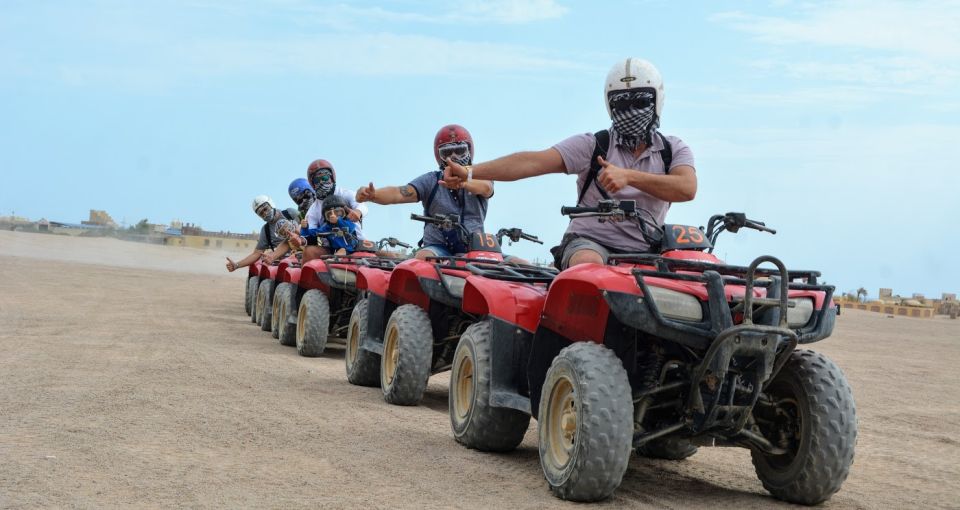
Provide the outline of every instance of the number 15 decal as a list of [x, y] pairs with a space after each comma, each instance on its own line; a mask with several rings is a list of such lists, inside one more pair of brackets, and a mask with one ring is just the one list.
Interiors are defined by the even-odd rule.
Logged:
[[672, 228], [675, 242], [678, 244], [700, 244], [705, 240], [702, 232], [697, 227], [691, 226], [674, 225]]

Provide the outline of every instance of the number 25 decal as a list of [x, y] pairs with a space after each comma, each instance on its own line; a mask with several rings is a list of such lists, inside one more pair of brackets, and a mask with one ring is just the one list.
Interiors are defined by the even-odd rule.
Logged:
[[673, 230], [676, 244], [699, 244], [705, 241], [703, 234], [698, 228], [691, 226], [686, 226], [674, 225]]

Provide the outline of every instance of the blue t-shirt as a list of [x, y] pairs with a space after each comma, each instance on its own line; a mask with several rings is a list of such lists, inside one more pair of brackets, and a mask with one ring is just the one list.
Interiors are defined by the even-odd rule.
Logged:
[[[432, 192], [433, 198], [428, 208], [424, 210], [424, 215], [446, 214], [459, 214], [461, 223], [470, 234], [485, 231], [483, 226], [488, 206], [488, 199], [468, 192], [464, 190], [451, 190], [439, 185], [438, 180], [442, 179], [442, 172], [434, 171], [423, 174], [409, 183], [417, 192], [419, 201], [426, 207]], [[431, 224], [426, 224], [424, 228], [423, 241], [424, 246], [435, 245], [448, 246], [448, 238], [440, 229]]]

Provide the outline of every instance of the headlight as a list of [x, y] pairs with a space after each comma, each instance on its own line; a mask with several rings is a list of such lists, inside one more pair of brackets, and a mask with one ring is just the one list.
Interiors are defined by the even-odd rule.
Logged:
[[789, 327], [794, 328], [798, 328], [806, 325], [809, 321], [814, 309], [814, 303], [812, 298], [796, 298], [789, 300], [796, 304], [795, 306], [787, 309], [787, 322]]
[[[661, 315], [665, 317], [682, 320], [700, 322], [703, 318], [703, 311], [700, 301], [695, 297], [691, 295], [671, 290], [653, 286], [647, 286], [649, 293]], [[643, 297], [638, 299], [642, 303]]]

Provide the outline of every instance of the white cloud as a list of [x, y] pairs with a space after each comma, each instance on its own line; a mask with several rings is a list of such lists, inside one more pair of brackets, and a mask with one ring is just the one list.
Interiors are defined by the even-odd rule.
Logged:
[[774, 44], [804, 44], [884, 50], [896, 53], [909, 53], [936, 59], [960, 58], [960, 3], [937, 0], [904, 2], [885, 0], [848, 0], [837, 2], [818, 2], [801, 6], [796, 17], [758, 16], [737, 11], [718, 14], [713, 19], [742, 31], [753, 34], [763, 41]]
[[[772, 95], [768, 98], [753, 94], [752, 100], [763, 102], [770, 100], [799, 104], [823, 100], [846, 107], [858, 106], [895, 96], [927, 96], [935, 103], [954, 94], [960, 83], [960, 15], [960, 3], [935, 0], [904, 2], [893, 0], [848, 0], [835, 2], [817, 2], [779, 5], [780, 16], [764, 16], [735, 11], [713, 15], [713, 21], [751, 35], [766, 45], [766, 55], [756, 58], [744, 57], [741, 63], [767, 76], [788, 78], [799, 88]], [[812, 83], [818, 84], [813, 88], [803, 88]]]
[[[399, 10], [380, 7], [360, 7], [349, 3], [327, 4], [318, 4], [296, 0], [281, 0], [273, 3], [273, 9], [311, 15], [314, 21], [327, 25], [345, 27], [364, 20], [438, 24], [436, 23], [505, 24], [524, 24], [560, 18], [570, 10], [555, 0], [464, 0], [456, 2], [421, 4], [419, 10]], [[261, 10], [263, 5], [255, 4], [242, 7], [232, 2], [227, 4], [203, 2], [204, 7], [217, 7], [221, 9], [236, 12], [240, 9]]]

